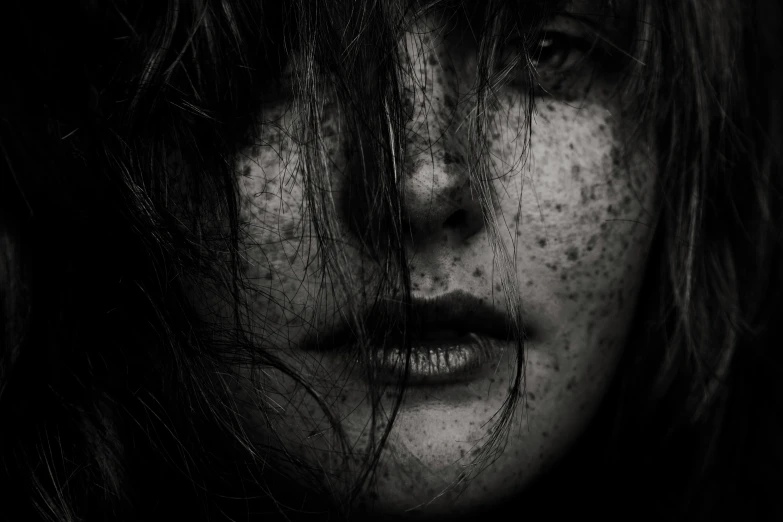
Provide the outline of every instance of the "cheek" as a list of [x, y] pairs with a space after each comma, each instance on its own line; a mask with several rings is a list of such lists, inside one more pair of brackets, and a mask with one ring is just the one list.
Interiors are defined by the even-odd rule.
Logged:
[[[650, 162], [647, 145], [641, 139], [632, 146], [627, 140], [631, 134], [618, 116], [619, 108], [604, 100], [587, 100], [579, 106], [551, 100], [538, 102], [531, 129], [530, 147], [523, 163], [523, 137], [521, 133], [502, 132], [495, 135], [492, 147], [496, 169], [502, 169], [495, 184], [499, 212], [509, 229], [509, 246], [516, 252], [517, 272], [523, 302], [531, 315], [548, 318], [545, 354], [559, 361], [560, 370], [555, 378], [541, 379], [539, 392], [553, 399], [577, 394], [596, 395], [612, 374], [616, 360], [623, 348], [632, 319], [653, 231], [655, 166]], [[523, 116], [509, 122], [508, 130], [524, 124]]]
[[262, 129], [255, 146], [246, 151], [238, 165], [240, 204], [239, 214], [242, 251], [241, 262], [248, 284], [246, 293], [252, 307], [265, 310], [264, 328], [291, 327], [306, 304], [304, 300], [298, 301], [294, 289], [301, 284], [305, 264], [298, 253], [308, 246], [309, 228], [302, 172], [298, 166], [301, 159], [301, 152], [293, 137], [297, 123], [283, 107], [272, 107], [263, 114], [270, 120]]
[[[240, 205], [241, 261], [247, 284], [244, 290], [250, 309], [263, 311], [263, 316], [254, 318], [252, 327], [262, 330], [264, 338], [296, 339], [311, 328], [321, 328], [332, 321], [338, 307], [333, 301], [340, 300], [324, 275], [323, 248], [330, 248], [331, 243], [318, 241], [319, 233], [323, 236], [325, 232], [315, 230], [313, 222], [326, 223], [325, 213], [330, 215], [329, 221], [337, 224], [328, 236], [337, 246], [350, 247], [345, 237], [339, 237], [348, 230], [339, 211], [344, 191], [337, 189], [343, 185], [350, 151], [346, 145], [339, 110], [329, 98], [324, 101], [321, 140], [318, 150], [306, 148], [299, 137], [303, 123], [286, 104], [270, 107], [263, 113], [267, 121], [259, 133], [256, 145], [247, 150], [238, 164]], [[308, 181], [303, 165], [307, 152], [324, 155], [315, 181]], [[355, 262], [352, 275], [364, 281], [370, 280], [362, 263]], [[344, 248], [343, 255], [353, 260], [357, 254], [356, 249]], [[322, 190], [314, 195], [307, 190], [308, 182]], [[276, 343], [271, 348], [289, 348], [286, 343]]]

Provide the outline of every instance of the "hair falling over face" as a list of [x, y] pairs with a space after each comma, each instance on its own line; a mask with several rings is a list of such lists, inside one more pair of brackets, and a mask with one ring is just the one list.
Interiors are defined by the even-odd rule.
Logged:
[[781, 8], [762, 1], [719, 0], [421, 1], [110, 0], [48, 5], [9, 1], [0, 8], [4, 78], [0, 91], [0, 477], [2, 520], [131, 520], [468, 519], [512, 512], [555, 519], [593, 515], [612, 520], [773, 520], [783, 515], [777, 494], [783, 459], [778, 318], [783, 294], [781, 140]]

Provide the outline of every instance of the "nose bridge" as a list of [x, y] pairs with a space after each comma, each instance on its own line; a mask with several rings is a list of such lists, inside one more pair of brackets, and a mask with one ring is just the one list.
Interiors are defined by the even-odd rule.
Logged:
[[405, 67], [403, 80], [409, 111], [409, 132], [413, 137], [427, 142], [420, 144], [428, 148], [438, 146], [443, 149], [443, 138], [447, 136], [456, 116], [457, 103], [459, 96], [459, 87], [453, 62], [447, 48], [442, 30], [424, 22], [419, 22], [405, 35]]
[[406, 33], [403, 72], [403, 77], [408, 115], [405, 140], [406, 149], [405, 170], [405, 205], [413, 228], [420, 232], [441, 228], [456, 211], [464, 210], [481, 222], [480, 212], [475, 216], [478, 205], [472, 200], [467, 161], [468, 145], [467, 104], [466, 93], [469, 87], [463, 65], [465, 56], [453, 56], [445, 31], [424, 21], [416, 24]]

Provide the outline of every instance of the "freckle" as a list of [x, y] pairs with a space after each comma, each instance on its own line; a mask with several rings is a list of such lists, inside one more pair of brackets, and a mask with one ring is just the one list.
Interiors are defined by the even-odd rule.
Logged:
[[476, 268], [473, 273], [473, 276], [478, 278], [479, 276], [480, 278], [483, 274], [483, 272], [480, 267], [476, 267]]
[[560, 204], [559, 204], [555, 205], [555, 207], [556, 211], [560, 212], [562, 209], [562, 205]]
[[531, 400], [535, 400], [535, 394], [531, 393], [533, 392], [528, 392], [527, 395], [528, 399]]
[[568, 341], [566, 341], [563, 347], [565, 351], [569, 351], [570, 349], [570, 342]]
[[537, 242], [540, 247], [545, 247], [547, 243], [546, 239], [544, 238], [538, 238]]
[[591, 196], [589, 188], [585, 186], [583, 186], [580, 191], [581, 199], [581, 203], [584, 205], [591, 199], [590, 195]]
[[578, 259], [579, 255], [579, 252], [577, 247], [570, 247], [566, 252], [567, 257], [570, 261], [574, 261]]
[[564, 281], [567, 279], [567, 275], [564, 271], [563, 273], [561, 273], [560, 279]]
[[555, 109], [554, 105], [550, 104], [547, 104], [547, 109], [550, 111], [554, 111]]
[[246, 177], [250, 177], [251, 171], [252, 170], [250, 166], [251, 165], [246, 165], [242, 170], [242, 175]]
[[533, 286], [533, 284], [534, 284], [532, 280], [528, 280], [526, 284], [526, 286], [531, 287], [529, 286]]
[[454, 257], [453, 260], [454, 262], [458, 262], [462, 260], [461, 259], [460, 257]]
[[572, 150], [574, 150], [574, 145], [573, 143], [569, 143], [569, 148]]
[[543, 430], [542, 435], [544, 438], [548, 438], [549, 437], [549, 433], [546, 431], [544, 431]]
[[615, 147], [613, 147], [610, 153], [612, 160], [613, 165], [615, 166], [619, 166], [620, 164], [620, 157], [621, 155], [619, 150]]
[[495, 285], [495, 290], [498, 292], [502, 292], [502, 287], [499, 283]]

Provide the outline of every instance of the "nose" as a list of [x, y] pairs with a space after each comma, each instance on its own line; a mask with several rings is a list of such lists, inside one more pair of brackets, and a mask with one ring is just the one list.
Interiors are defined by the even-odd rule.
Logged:
[[461, 49], [459, 43], [454, 43], [444, 31], [421, 22], [406, 33], [403, 72], [408, 120], [406, 125], [403, 202], [415, 250], [431, 245], [434, 238], [443, 238], [452, 243], [466, 242], [484, 227], [479, 193], [472, 184], [470, 169], [470, 143], [469, 126], [471, 77], [469, 49]]

